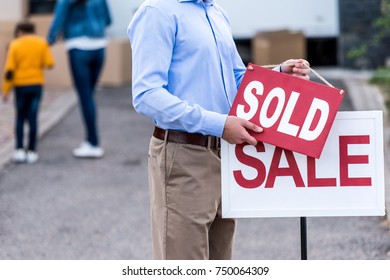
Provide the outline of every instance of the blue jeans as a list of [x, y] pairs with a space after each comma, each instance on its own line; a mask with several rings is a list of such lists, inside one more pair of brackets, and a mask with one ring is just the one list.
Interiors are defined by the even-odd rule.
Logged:
[[91, 50], [83, 50], [73, 49], [68, 52], [73, 82], [78, 94], [80, 107], [86, 133], [86, 141], [90, 143], [93, 146], [99, 146], [99, 141], [97, 123], [97, 111], [94, 96], [96, 85], [103, 66], [104, 60], [105, 49]]
[[39, 111], [39, 107], [42, 94], [42, 85], [32, 85], [30, 86], [21, 86], [15, 87], [15, 96], [16, 118], [15, 126], [16, 142], [16, 149], [24, 149], [23, 140], [24, 142], [24, 124], [27, 120], [29, 127], [28, 150], [32, 151], [36, 151], [37, 140], [38, 124], [37, 120]]

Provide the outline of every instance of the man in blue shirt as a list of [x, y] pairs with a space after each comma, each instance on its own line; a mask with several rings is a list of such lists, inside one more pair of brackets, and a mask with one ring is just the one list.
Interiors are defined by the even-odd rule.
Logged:
[[[245, 143], [256, 145], [258, 141], [249, 134], [248, 129], [260, 134], [263, 129], [246, 120], [232, 116], [227, 116], [246, 69], [236, 49], [226, 14], [221, 7], [212, 0], [146, 0], [134, 16], [128, 28], [128, 33], [132, 49], [133, 67], [133, 78], [132, 83], [133, 105], [138, 112], [151, 118], [156, 126], [149, 147], [149, 177], [152, 221], [153, 255], [155, 259], [231, 259], [235, 224], [235, 219], [221, 219], [221, 187], [219, 148], [220, 137], [232, 144]], [[302, 59], [285, 61], [278, 69], [283, 72], [307, 79], [309, 73], [308, 62]]]

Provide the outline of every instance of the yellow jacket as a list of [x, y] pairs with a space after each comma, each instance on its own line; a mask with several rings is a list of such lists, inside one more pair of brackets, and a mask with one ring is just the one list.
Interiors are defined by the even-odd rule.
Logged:
[[4, 71], [4, 78], [2, 88], [4, 95], [8, 95], [13, 86], [42, 85], [44, 84], [44, 74], [43, 69], [53, 67], [54, 65], [54, 59], [50, 50], [50, 48], [46, 40], [39, 36], [32, 34], [27, 34], [13, 40], [10, 44], [7, 55]]

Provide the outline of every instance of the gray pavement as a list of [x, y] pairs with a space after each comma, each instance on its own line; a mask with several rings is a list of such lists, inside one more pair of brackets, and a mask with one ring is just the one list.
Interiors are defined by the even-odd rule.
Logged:
[[[118, 88], [106, 88], [99, 90], [97, 95], [102, 141], [106, 154], [102, 160], [77, 160], [71, 156], [71, 150], [81, 142], [83, 132], [78, 108], [75, 104], [74, 94], [59, 94], [48, 103], [42, 113], [43, 119], [52, 119], [46, 127], [41, 126], [42, 136], [39, 146], [40, 161], [32, 165], [17, 165], [9, 162], [11, 150], [4, 145], [0, 146], [0, 153], [4, 162], [0, 176], [0, 259], [150, 259], [151, 255], [148, 187], [147, 182], [147, 146], [153, 127], [151, 121], [135, 112], [130, 105], [130, 87]], [[308, 259], [390, 259], [390, 227], [385, 217], [329, 217], [325, 218], [308, 218]], [[265, 219], [239, 219], [234, 254], [234, 259], [300, 259], [300, 243], [299, 218], [269, 218]], [[326, 77], [337, 87], [346, 88], [350, 98], [345, 98], [340, 110], [367, 110], [368, 101], [360, 102], [357, 98], [364, 98], [358, 85], [353, 94], [349, 88], [361, 82], [367, 89], [368, 99], [378, 100], [371, 109], [378, 109], [383, 103], [380, 96], [366, 82], [368, 74], [337, 69], [318, 69]], [[386, 154], [388, 144], [386, 140]]]
[[83, 140], [83, 131], [78, 107], [73, 106], [64, 119], [44, 136], [39, 143], [40, 160], [34, 165], [14, 164], [6, 165], [0, 177], [0, 259], [137, 259], [150, 258], [150, 244], [146, 165], [147, 155], [147, 142], [152, 130], [151, 122], [135, 113], [131, 108], [128, 88], [117, 89], [113, 88], [98, 92], [99, 111], [102, 141], [106, 154], [102, 160], [78, 160], [72, 157], [71, 152]]

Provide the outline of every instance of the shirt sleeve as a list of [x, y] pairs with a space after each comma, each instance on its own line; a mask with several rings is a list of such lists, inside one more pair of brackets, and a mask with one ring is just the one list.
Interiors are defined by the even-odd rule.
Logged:
[[[168, 84], [168, 74], [174, 49], [176, 26], [174, 20], [168, 17], [161, 11], [157, 8], [153, 7], [145, 6], [138, 11], [129, 26], [128, 33], [132, 50], [133, 69], [132, 73], [133, 77], [132, 83], [133, 105], [136, 111], [151, 118], [156, 123], [161, 122], [170, 127], [162, 127], [168, 129], [173, 127], [184, 131], [201, 133], [201, 134], [221, 136], [227, 116], [206, 110], [197, 104], [190, 104], [186, 101], [175, 96], [167, 90]], [[192, 77], [183, 77], [183, 79], [190, 78]]]
[[58, 0], [56, 4], [54, 14], [54, 18], [49, 30], [49, 32], [47, 36], [47, 41], [48, 41], [50, 45], [55, 43], [56, 40], [60, 33], [62, 32], [66, 17], [69, 9], [69, 4], [70, 6], [69, 0]]
[[233, 60], [233, 69], [237, 86], [237, 90], [240, 87], [242, 80], [246, 70], [246, 68], [242, 61], [242, 60], [237, 50], [236, 48], [235, 53]]
[[50, 68], [54, 67], [55, 62], [50, 48], [48, 44], [46, 42], [44, 45], [43, 65], [46, 68]]
[[[243, 62], [241, 57], [238, 52], [237, 48], [236, 47], [232, 58], [233, 64], [233, 68], [236, 84], [238, 89], [241, 83], [246, 70], [246, 68]], [[224, 17], [231, 32], [231, 27], [230, 20], [227, 13], [222, 7], [218, 5], [218, 9], [220, 10]]]
[[112, 17], [110, 11], [110, 9], [106, 0], [103, 5], [104, 5], [105, 17], [105, 22], [106, 26], [108, 26], [112, 24]]

